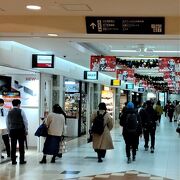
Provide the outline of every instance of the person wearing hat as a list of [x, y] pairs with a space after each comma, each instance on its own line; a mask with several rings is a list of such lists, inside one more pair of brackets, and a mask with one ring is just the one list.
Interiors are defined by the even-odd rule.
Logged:
[[113, 126], [113, 120], [111, 116], [107, 111], [106, 104], [102, 102], [101, 102], [98, 107], [99, 107], [99, 110], [91, 115], [91, 125], [95, 121], [98, 114], [101, 114], [103, 117], [104, 125], [104, 129], [102, 134], [98, 134], [94, 132], [92, 132], [92, 142], [93, 148], [97, 154], [98, 160], [99, 163], [103, 162], [102, 158], [105, 158], [106, 150], [114, 149], [114, 148], [111, 135], [110, 132], [112, 130]]
[[126, 149], [127, 163], [130, 163], [131, 161], [131, 152], [130, 152], [132, 149], [132, 160], [135, 161], [136, 157], [137, 142], [138, 134], [138, 123], [140, 122], [140, 118], [137, 112], [134, 107], [134, 104], [132, 102], [128, 102], [127, 105], [126, 109], [122, 115], [121, 116], [120, 120], [120, 124], [123, 128], [122, 134], [126, 145]]

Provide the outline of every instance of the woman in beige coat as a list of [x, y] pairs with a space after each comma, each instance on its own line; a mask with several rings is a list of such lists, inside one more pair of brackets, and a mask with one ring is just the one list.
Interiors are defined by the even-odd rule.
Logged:
[[[107, 110], [106, 105], [105, 103], [100, 103], [99, 106], [99, 114], [104, 114], [105, 112], [104, 119], [104, 131], [101, 135], [94, 133], [92, 134], [93, 138], [93, 147], [95, 151], [96, 153], [97, 151], [98, 161], [98, 162], [102, 162], [102, 158], [104, 158], [106, 153], [106, 150], [110, 149], [114, 149], [112, 140], [110, 132], [112, 130], [113, 126], [113, 120], [109, 113], [105, 111]], [[91, 115], [91, 120], [92, 124], [94, 122], [98, 112], [96, 112]]]
[[48, 136], [47, 136], [44, 144], [43, 153], [43, 157], [41, 161], [40, 162], [41, 164], [46, 163], [46, 155], [53, 155], [51, 162], [51, 163], [55, 163], [55, 159], [57, 155], [58, 156], [59, 149], [59, 145], [65, 128], [65, 118], [62, 112], [62, 108], [57, 104], [56, 103], [53, 107], [53, 112], [49, 113], [45, 122], [45, 123], [48, 128]]

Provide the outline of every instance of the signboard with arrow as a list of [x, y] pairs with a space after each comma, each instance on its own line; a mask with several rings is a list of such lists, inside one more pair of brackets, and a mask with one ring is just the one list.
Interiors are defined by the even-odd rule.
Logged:
[[101, 17], [87, 16], [86, 19], [86, 30], [88, 34], [164, 34], [165, 32], [165, 18], [163, 17]]

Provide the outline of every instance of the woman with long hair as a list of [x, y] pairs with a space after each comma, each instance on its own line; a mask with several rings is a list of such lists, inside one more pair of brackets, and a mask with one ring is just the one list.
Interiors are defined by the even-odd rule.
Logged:
[[41, 164], [46, 163], [46, 155], [53, 155], [52, 160], [51, 158], [51, 163], [55, 163], [55, 159], [57, 155], [58, 156], [59, 149], [59, 145], [65, 128], [65, 117], [62, 112], [62, 108], [58, 105], [60, 104], [56, 104], [53, 106], [53, 110], [52, 113], [49, 113], [45, 122], [46, 125], [48, 129], [48, 136], [47, 136], [44, 144], [43, 153], [43, 157], [41, 161], [40, 162]]

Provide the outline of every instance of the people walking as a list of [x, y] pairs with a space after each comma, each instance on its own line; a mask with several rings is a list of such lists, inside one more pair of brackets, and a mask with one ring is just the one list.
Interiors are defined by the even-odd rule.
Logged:
[[102, 131], [102, 135], [101, 132], [99, 135], [94, 129], [94, 133], [92, 130], [92, 140], [93, 148], [97, 154], [99, 164], [101, 162], [103, 162], [102, 158], [104, 158], [106, 154], [106, 150], [112, 149], [114, 148], [111, 135], [110, 132], [112, 130], [113, 126], [113, 120], [111, 116], [107, 111], [106, 104], [102, 102], [102, 103], [99, 104], [99, 110], [91, 115], [91, 124], [95, 124], [98, 120], [97, 117], [101, 116], [102, 118], [100, 121], [102, 120], [103, 127]]
[[160, 100], [158, 100], [154, 107], [155, 112], [156, 110], [158, 120], [160, 124], [161, 116], [163, 113], [163, 109], [161, 105]]
[[174, 113], [175, 106], [174, 108], [174, 106], [171, 102], [168, 109], [168, 112], [169, 122], [172, 122], [173, 117]]
[[141, 115], [141, 119], [143, 131], [145, 143], [144, 147], [146, 152], [147, 150], [148, 152], [149, 144], [149, 136], [151, 139], [151, 143], [150, 150], [151, 148], [151, 153], [154, 153], [155, 145], [155, 139], [156, 125], [156, 121], [158, 120], [156, 111], [153, 108], [151, 101], [146, 101], [146, 107], [144, 113], [144, 114], [142, 117]]
[[41, 161], [39, 163], [43, 164], [46, 163], [46, 156], [48, 155], [52, 155], [51, 163], [55, 163], [55, 159], [57, 155], [58, 156], [60, 144], [61, 138], [63, 134], [65, 127], [65, 116], [63, 115], [61, 107], [57, 104], [56, 103], [53, 107], [53, 111], [52, 112], [48, 114], [47, 118], [45, 121], [45, 123], [48, 129], [48, 136], [46, 137], [43, 149], [43, 157]]
[[[136, 158], [137, 142], [138, 137], [139, 139], [138, 132], [138, 122], [140, 122], [140, 118], [137, 112], [134, 107], [134, 104], [132, 102], [128, 102], [126, 110], [123, 113], [120, 118], [120, 124], [123, 128], [122, 134], [126, 145], [126, 149], [127, 163], [130, 163], [131, 161], [131, 155], [134, 162]], [[132, 151], [132, 156], [131, 153], [131, 149]]]
[[21, 101], [18, 99], [14, 99], [12, 102], [13, 108], [8, 112], [7, 119], [7, 127], [11, 140], [11, 156], [12, 164], [15, 165], [17, 164], [16, 159], [16, 152], [17, 140], [19, 144], [20, 164], [26, 164], [25, 157], [25, 152], [24, 145], [25, 137], [28, 133], [28, 122], [25, 114], [23, 110], [21, 109], [20, 108]]
[[[10, 142], [7, 128], [6, 123], [6, 119], [8, 112], [9, 111], [5, 108], [4, 107], [4, 100], [2, 99], [0, 99], [0, 111], [1, 109], [0, 116], [0, 122], [1, 120], [0, 124], [2, 125], [1, 130], [2, 128], [2, 137], [6, 150], [7, 156], [9, 159], [10, 155]], [[0, 157], [4, 158], [3, 156]]]

